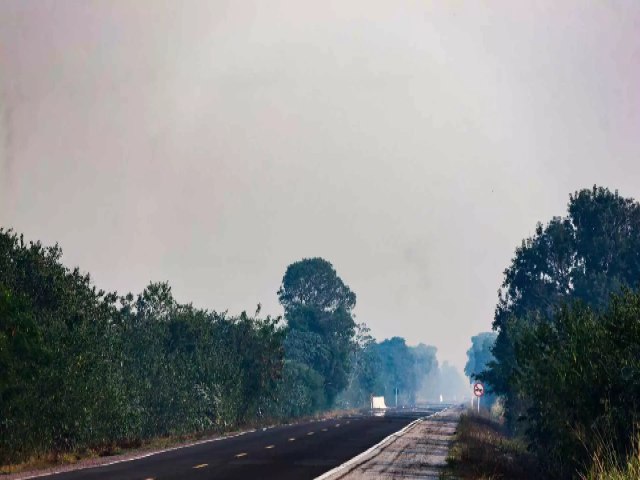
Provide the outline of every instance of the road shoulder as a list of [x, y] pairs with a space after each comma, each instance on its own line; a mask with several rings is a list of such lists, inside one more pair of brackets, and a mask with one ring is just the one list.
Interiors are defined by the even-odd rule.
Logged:
[[363, 454], [336, 468], [319, 478], [323, 480], [335, 480], [339, 479], [354, 480], [387, 479], [400, 477], [404, 479], [438, 479], [446, 466], [446, 459], [456, 431], [457, 425], [464, 407], [453, 407], [414, 422], [400, 431], [390, 436]]

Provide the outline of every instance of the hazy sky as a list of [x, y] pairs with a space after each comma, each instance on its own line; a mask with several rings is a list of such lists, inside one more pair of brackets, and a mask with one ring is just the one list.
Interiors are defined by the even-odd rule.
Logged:
[[66, 264], [88, 270], [102, 289], [139, 292], [151, 280], [169, 280], [178, 299], [218, 310], [253, 311], [259, 301], [267, 313], [282, 313], [275, 295], [287, 264], [304, 257], [321, 256], [329, 260], [357, 295], [356, 319], [368, 323], [378, 339], [396, 335], [437, 346], [439, 358], [463, 367], [470, 336], [490, 328], [502, 272], [522, 238], [532, 233], [537, 221], [564, 214], [569, 192], [598, 183], [640, 199], [640, 2], [634, 1], [326, 1], [84, 1], [2, 0], [0, 10], [0, 224], [26, 234], [27, 238], [62, 244]]

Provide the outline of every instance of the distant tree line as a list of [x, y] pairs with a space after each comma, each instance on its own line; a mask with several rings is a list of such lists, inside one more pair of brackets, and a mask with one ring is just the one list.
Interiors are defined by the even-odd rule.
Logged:
[[637, 292], [640, 285], [640, 204], [605, 188], [595, 187], [570, 195], [567, 217], [555, 217], [546, 224], [538, 224], [533, 236], [523, 241], [505, 272], [493, 325], [498, 334], [492, 352], [494, 357], [483, 374], [473, 373], [490, 385], [491, 390], [505, 399], [507, 417], [513, 429], [525, 432], [550, 478], [570, 478], [589, 469], [594, 458], [606, 450], [622, 463], [626, 462], [640, 424], [640, 296]]
[[245, 313], [233, 316], [177, 302], [168, 283], [151, 283], [140, 295], [109, 293], [96, 289], [88, 275], [62, 265], [59, 246], [46, 247], [38, 242], [27, 242], [14, 232], [0, 229], [0, 463], [18, 462], [34, 455], [95, 449], [107, 454], [117, 446], [134, 446], [151, 437], [231, 430], [238, 426], [312, 414], [335, 406], [353, 408], [367, 406], [371, 394], [385, 394], [389, 403], [397, 386], [403, 402], [413, 401], [424, 377], [437, 366], [434, 347], [409, 347], [399, 337], [376, 344], [365, 324], [355, 324], [352, 313], [357, 298], [338, 276], [330, 263], [320, 258], [306, 259], [288, 266], [278, 295], [285, 311], [284, 318], [259, 317], [260, 309], [252, 316]]
[[295, 262], [287, 268], [278, 295], [285, 312], [285, 373], [284, 392], [298, 392], [294, 398], [281, 398], [280, 405], [289, 407], [291, 415], [306, 413], [334, 405], [345, 408], [368, 406], [371, 395], [385, 395], [387, 404], [394, 405], [397, 389], [399, 404], [414, 404], [428, 377], [438, 370], [435, 348], [421, 344], [415, 347], [408, 346], [403, 338], [396, 337], [376, 343], [365, 323], [356, 324], [351, 313], [356, 303], [356, 296], [340, 278], [331, 264], [322, 258], [311, 258]]

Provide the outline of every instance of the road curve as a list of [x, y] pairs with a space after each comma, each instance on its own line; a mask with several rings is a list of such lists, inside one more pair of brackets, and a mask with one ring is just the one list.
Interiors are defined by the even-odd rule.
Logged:
[[286, 426], [280, 426], [248, 433], [238, 436], [169, 451], [130, 461], [50, 475], [40, 478], [55, 480], [120, 480], [219, 479], [311, 479], [354, 457], [415, 420], [440, 410], [439, 406], [434, 408], [389, 411], [383, 416], [359, 415]]

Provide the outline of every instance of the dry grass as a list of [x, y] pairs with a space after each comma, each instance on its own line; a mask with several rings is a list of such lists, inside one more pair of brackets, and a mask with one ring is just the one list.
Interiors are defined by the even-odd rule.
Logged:
[[72, 465], [78, 462], [82, 459], [89, 459], [99, 457], [93, 452], [86, 452], [82, 454], [78, 453], [50, 453], [39, 455], [34, 455], [25, 461], [20, 463], [4, 465], [0, 466], [0, 475], [9, 475], [29, 471], [41, 470], [59, 465]]
[[504, 479], [515, 480], [529, 480], [542, 478], [538, 473], [534, 459], [526, 450], [525, 444], [520, 440], [510, 437], [501, 423], [491, 417], [488, 411], [480, 414], [468, 412], [461, 416], [454, 442], [447, 459], [448, 465], [447, 473], [442, 477], [446, 478], [494, 480]]
[[636, 436], [632, 451], [627, 458], [621, 458], [607, 442], [603, 440], [598, 447], [592, 458], [592, 464], [588, 474], [580, 476], [584, 480], [636, 480], [640, 479], [640, 434]]

